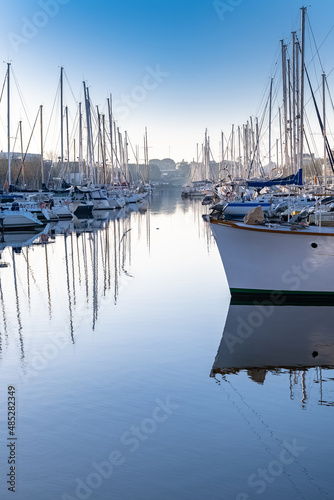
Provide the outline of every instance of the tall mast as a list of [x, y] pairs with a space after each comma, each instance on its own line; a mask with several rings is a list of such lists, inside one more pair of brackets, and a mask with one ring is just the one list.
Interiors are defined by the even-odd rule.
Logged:
[[89, 163], [90, 169], [88, 177], [89, 176], [90, 176], [92, 181], [93, 171], [93, 167], [92, 146], [91, 140], [90, 123], [90, 114], [89, 95], [88, 90], [86, 86], [85, 82], [83, 82], [84, 91], [85, 103], [86, 112], [87, 134], [87, 138], [89, 154]]
[[288, 72], [288, 92], [289, 112], [289, 124], [288, 131], [289, 129], [290, 147], [290, 152], [291, 174], [294, 173], [293, 156], [293, 151], [292, 130], [292, 120], [291, 99], [291, 71], [290, 60], [289, 58], [287, 62]]
[[296, 39], [295, 45], [296, 69], [296, 162], [297, 168], [300, 168], [300, 93], [299, 70], [299, 56], [300, 48], [299, 43]]
[[100, 159], [99, 152], [101, 151], [102, 160], [102, 164], [104, 164], [103, 155], [102, 139], [101, 122], [101, 117], [98, 106], [96, 106], [97, 110], [98, 126], [98, 150], [97, 177], [97, 182], [100, 183]]
[[129, 183], [130, 181], [129, 171], [128, 162], [128, 140], [127, 131], [125, 131], [124, 134], [124, 158], [126, 177]]
[[44, 173], [44, 158], [43, 139], [43, 107], [44, 106], [40, 105], [40, 127], [41, 147], [41, 175], [42, 189], [44, 185], [45, 184]]
[[305, 21], [306, 7], [302, 7], [301, 10], [301, 85], [300, 108], [300, 169], [303, 165], [303, 146], [304, 124], [304, 84], [305, 62]]
[[323, 71], [322, 78], [322, 83], [323, 103], [323, 129], [324, 149], [324, 170], [323, 168], [324, 176], [324, 180], [325, 190], [327, 186], [327, 167], [326, 146], [326, 122], [325, 101], [325, 88], [326, 76], [324, 72]]
[[144, 144], [144, 154], [146, 169], [145, 182], [148, 183], [149, 183], [149, 169], [148, 150], [148, 146], [147, 131], [147, 127], [145, 127]]
[[83, 157], [82, 150], [82, 117], [81, 102], [79, 102], [79, 166], [80, 180], [80, 184], [82, 180], [82, 155]]
[[24, 167], [24, 160], [23, 145], [22, 128], [22, 121], [20, 121], [19, 124], [20, 134], [21, 152], [21, 157], [22, 173], [23, 183], [23, 187], [25, 187]]
[[288, 168], [289, 164], [288, 153], [288, 148], [287, 125], [287, 93], [286, 70], [286, 52], [287, 46], [285, 45], [283, 40], [281, 40], [282, 56], [282, 66], [283, 88], [283, 109], [284, 131], [284, 140], [285, 162], [285, 168]]
[[63, 161], [64, 157], [63, 150], [63, 67], [61, 67], [60, 80], [60, 110], [61, 130], [61, 172], [63, 169]]
[[106, 170], [107, 166], [106, 149], [106, 137], [105, 120], [105, 116], [103, 113], [102, 118], [102, 148], [103, 166], [104, 184], [106, 184], [107, 180], [107, 174]]
[[67, 175], [69, 175], [69, 154], [69, 134], [68, 117], [68, 108], [66, 105], [65, 110], [66, 128], [66, 132], [67, 150]]
[[235, 163], [234, 146], [234, 124], [232, 124], [231, 139], [231, 158], [232, 162], [233, 176], [234, 178], [236, 176], [235, 171]]
[[114, 160], [113, 141], [113, 131], [112, 112], [112, 97], [110, 93], [110, 100], [109, 98], [107, 99], [108, 107], [109, 124], [110, 136], [111, 157], [111, 182], [113, 185], [114, 181]]
[[295, 172], [298, 168], [297, 169], [296, 146], [296, 32], [292, 32], [292, 123], [293, 145], [293, 151], [292, 156], [294, 168]]
[[10, 69], [11, 63], [7, 63], [7, 129], [8, 135], [7, 133], [8, 143], [8, 190], [11, 184], [11, 168], [10, 147]]
[[282, 131], [282, 124], [281, 113], [281, 109], [280, 106], [278, 109], [279, 113], [279, 127], [280, 145], [280, 159], [281, 159], [280, 163], [280, 167], [283, 168], [283, 148]]
[[223, 173], [224, 165], [224, 135], [222, 131], [221, 133], [221, 139], [222, 161], [222, 171]]
[[241, 141], [240, 126], [238, 126], [238, 176], [241, 177]]
[[272, 92], [273, 78], [271, 78], [270, 86], [269, 101], [269, 167], [271, 164], [271, 128], [272, 110]]
[[256, 122], [256, 135], [257, 153], [257, 163], [259, 169], [260, 167], [260, 134], [259, 130], [258, 117], [255, 118]]

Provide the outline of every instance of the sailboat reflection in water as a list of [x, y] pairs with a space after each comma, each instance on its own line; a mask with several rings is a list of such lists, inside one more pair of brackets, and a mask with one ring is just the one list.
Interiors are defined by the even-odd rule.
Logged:
[[289, 374], [290, 390], [290, 396], [292, 400], [300, 387], [302, 406], [305, 406], [308, 397], [307, 390], [307, 384], [317, 384], [320, 392], [317, 404], [334, 406], [334, 401], [327, 401], [323, 391], [323, 382], [333, 381], [334, 355], [334, 306], [304, 306], [288, 305], [240, 304], [232, 302], [229, 308], [222, 339], [210, 375], [218, 380], [220, 375], [226, 380], [227, 376], [245, 371], [251, 380], [259, 384], [265, 384], [268, 373], [278, 374]]

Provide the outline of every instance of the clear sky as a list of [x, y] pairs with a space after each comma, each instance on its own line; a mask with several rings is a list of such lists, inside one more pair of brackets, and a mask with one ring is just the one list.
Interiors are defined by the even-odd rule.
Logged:
[[[6, 62], [11, 61], [13, 71], [12, 112], [11, 133], [15, 141], [18, 120], [22, 120], [26, 142], [30, 132], [27, 115], [32, 126], [41, 103], [44, 111], [44, 130], [48, 130], [46, 151], [59, 149], [59, 121], [56, 114], [50, 119], [59, 81], [60, 65], [65, 68], [64, 104], [68, 105], [70, 128], [76, 113], [76, 102], [83, 100], [82, 81], [87, 81], [93, 103], [106, 113], [106, 99], [112, 93], [114, 106], [114, 114], [121, 131], [127, 130], [133, 146], [139, 144], [142, 152], [144, 128], [148, 128], [149, 158], [160, 158], [170, 156], [179, 162], [183, 157], [190, 162], [196, 155], [196, 144], [203, 142], [205, 128], [209, 131], [213, 155], [219, 161], [219, 143], [221, 131], [229, 135], [232, 124], [241, 125], [261, 111], [261, 103], [277, 64], [277, 76], [280, 68], [280, 38], [288, 42], [292, 29], [300, 36], [300, 2], [295, 0], [282, 0], [275, 2], [267, 0], [123, 0], [117, 2], [113, 0], [13, 0], [3, 3], [0, 21], [0, 50], [4, 64], [0, 73], [1, 87], [6, 73]], [[334, 4], [332, 0], [316, 0], [311, 6], [307, 5], [312, 32], [307, 22], [307, 37], [315, 37], [330, 89], [334, 80], [334, 32]], [[0, 104], [0, 148], [6, 151], [6, 93]], [[314, 78], [321, 80], [321, 67], [317, 57], [310, 63], [315, 51], [308, 42], [306, 53], [306, 61]], [[277, 104], [281, 105], [280, 81], [277, 77]], [[38, 151], [38, 135], [32, 140], [31, 151]], [[15, 85], [16, 80], [23, 98], [24, 108]]]

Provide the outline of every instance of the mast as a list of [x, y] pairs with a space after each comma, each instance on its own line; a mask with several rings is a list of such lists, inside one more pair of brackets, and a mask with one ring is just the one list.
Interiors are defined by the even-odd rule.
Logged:
[[288, 92], [289, 112], [289, 128], [288, 126], [290, 141], [290, 150], [291, 174], [296, 173], [294, 172], [293, 155], [293, 151], [292, 130], [292, 120], [291, 99], [291, 73], [290, 60], [289, 58], [287, 62], [288, 70]]
[[288, 168], [289, 164], [288, 153], [288, 148], [287, 125], [287, 93], [286, 70], [286, 52], [287, 46], [285, 45], [283, 40], [281, 40], [282, 58], [282, 66], [283, 88], [283, 109], [284, 131], [284, 140], [285, 162], [285, 168]]
[[130, 182], [129, 170], [128, 163], [128, 140], [127, 131], [125, 131], [124, 134], [124, 159], [125, 167], [126, 179]]
[[81, 102], [79, 102], [79, 164], [80, 180], [80, 184], [82, 181], [82, 155], [83, 157], [82, 150], [82, 117]]
[[92, 147], [91, 141], [90, 122], [90, 114], [89, 97], [88, 90], [86, 86], [85, 82], [83, 82], [84, 92], [85, 104], [86, 112], [87, 134], [87, 138], [89, 154], [89, 166], [90, 166], [88, 178], [90, 176], [92, 181], [93, 172], [93, 168]]
[[148, 146], [147, 131], [147, 127], [145, 127], [144, 144], [144, 154], [146, 170], [145, 181], [148, 185], [149, 181], [149, 169], [148, 150]]
[[282, 134], [282, 124], [281, 113], [281, 109], [280, 107], [278, 108], [279, 114], [279, 126], [280, 144], [280, 160], [281, 158], [280, 165], [282, 169], [283, 167], [283, 151]]
[[102, 140], [101, 123], [101, 117], [98, 106], [96, 106], [97, 110], [98, 124], [98, 160], [97, 175], [98, 181], [96, 182], [100, 183], [100, 160], [99, 153], [101, 149], [102, 162], [102, 165], [104, 165]]
[[45, 183], [44, 174], [44, 161], [43, 138], [43, 107], [44, 106], [40, 105], [40, 127], [41, 147], [41, 174], [42, 190]]
[[323, 103], [323, 129], [324, 149], [324, 167], [323, 171], [324, 175], [324, 180], [325, 190], [327, 186], [327, 167], [326, 146], [326, 122], [325, 101], [325, 87], [326, 77], [325, 72], [323, 72], [322, 77], [322, 83]]
[[260, 150], [259, 146], [260, 140], [260, 134], [259, 130], [258, 117], [255, 118], [256, 122], [256, 135], [257, 153], [257, 161], [258, 169], [260, 169]]
[[66, 105], [65, 110], [66, 128], [66, 132], [67, 150], [67, 174], [68, 176], [70, 172], [69, 171], [69, 134], [68, 117], [68, 108]]
[[60, 109], [61, 129], [61, 171], [63, 171], [63, 157], [64, 159], [63, 150], [63, 67], [61, 67], [60, 80]]
[[278, 155], [279, 147], [278, 145], [279, 143], [278, 139], [276, 139], [276, 168], [278, 171], [278, 163], [279, 165], [278, 161], [279, 153]]
[[296, 149], [296, 32], [292, 32], [292, 124], [293, 144], [293, 148], [292, 159], [294, 167], [294, 171], [298, 170], [297, 164]]
[[24, 158], [23, 145], [22, 128], [22, 121], [20, 121], [19, 124], [20, 135], [21, 153], [21, 164], [23, 183], [23, 187], [25, 187], [24, 167]]
[[107, 180], [107, 174], [106, 170], [107, 166], [106, 149], [106, 137], [105, 120], [105, 116], [103, 113], [102, 118], [102, 152], [103, 164], [103, 168], [104, 184], [106, 184]]
[[11, 182], [11, 168], [10, 147], [10, 69], [11, 63], [7, 63], [7, 127], [8, 149], [8, 189], [10, 188]]
[[238, 176], [241, 177], [241, 139], [240, 126], [238, 126], [238, 160]]
[[305, 21], [306, 7], [302, 7], [301, 10], [301, 88], [300, 93], [301, 91], [300, 100], [300, 169], [303, 165], [303, 146], [304, 124], [304, 84], [305, 62]]
[[235, 171], [235, 162], [234, 145], [234, 124], [232, 124], [231, 139], [231, 151], [232, 169], [233, 173], [232, 177], [234, 177], [236, 176]]
[[297, 169], [300, 168], [300, 98], [299, 75], [299, 52], [300, 50], [299, 43], [296, 39], [295, 47], [296, 67], [296, 161]]
[[269, 166], [271, 166], [271, 128], [272, 110], [272, 92], [273, 78], [271, 78], [270, 86], [269, 101]]
[[222, 172], [224, 168], [224, 135], [222, 131], [221, 133], [221, 140], [222, 156]]
[[113, 144], [112, 115], [112, 97], [110, 93], [110, 100], [109, 98], [107, 99], [108, 109], [109, 123], [110, 137], [111, 157], [111, 184], [115, 183], [114, 182], [114, 159]]

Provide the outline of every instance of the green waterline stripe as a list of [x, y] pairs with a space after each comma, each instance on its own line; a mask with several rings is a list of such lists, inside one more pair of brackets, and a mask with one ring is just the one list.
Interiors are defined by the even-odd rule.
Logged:
[[272, 294], [291, 295], [295, 296], [300, 295], [311, 296], [309, 295], [322, 296], [334, 296], [334, 292], [324, 291], [303, 291], [281, 290], [274, 290], [252, 289], [234, 288], [230, 288], [231, 295], [237, 294], [241, 294], [270, 295]]

